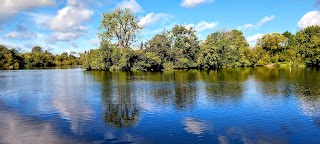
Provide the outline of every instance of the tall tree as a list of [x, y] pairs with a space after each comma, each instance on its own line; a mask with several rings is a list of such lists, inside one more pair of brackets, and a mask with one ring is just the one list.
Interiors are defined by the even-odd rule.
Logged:
[[125, 10], [119, 9], [114, 10], [116, 11], [111, 11], [107, 13], [103, 14], [103, 18], [101, 22], [100, 27], [103, 31], [99, 35], [100, 38], [102, 43], [109, 43], [112, 39], [116, 38], [119, 48], [126, 48], [135, 40], [137, 31], [142, 28], [138, 25], [138, 21], [137, 18], [130, 10], [126, 8]]

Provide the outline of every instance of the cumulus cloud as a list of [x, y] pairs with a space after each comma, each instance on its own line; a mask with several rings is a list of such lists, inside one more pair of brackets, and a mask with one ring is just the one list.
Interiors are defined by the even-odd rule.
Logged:
[[6, 38], [17, 39], [33, 39], [37, 37], [36, 33], [28, 31], [27, 28], [22, 25], [17, 25], [16, 31], [11, 32], [7, 33], [4, 37]]
[[156, 23], [161, 20], [167, 20], [165, 21], [169, 20], [170, 16], [169, 14], [162, 13], [158, 13], [156, 14], [152, 12], [152, 13], [147, 14], [145, 17], [143, 17], [140, 19], [138, 24], [140, 24], [138, 25], [144, 28]]
[[247, 24], [240, 26], [237, 27], [237, 29], [242, 30], [247, 30], [245, 31], [250, 30], [254, 28], [258, 28], [257, 29], [261, 27], [266, 24], [266, 23], [271, 21], [275, 19], [275, 16], [273, 15], [271, 16], [266, 16], [264, 17], [255, 24]]
[[55, 16], [48, 20], [48, 21], [46, 24], [49, 29], [57, 31], [67, 31], [70, 29], [75, 29], [79, 28], [80, 24], [81, 24], [86, 21], [89, 21], [91, 18], [93, 14], [93, 11], [84, 7], [81, 3], [76, 0], [68, 0], [67, 2], [67, 6], [58, 11], [56, 16]]
[[50, 37], [48, 39], [50, 43], [55, 43], [55, 41], [71, 41], [76, 39], [82, 36], [87, 33], [88, 29], [86, 26], [83, 26], [84, 23], [90, 20], [93, 14], [93, 11], [87, 8], [86, 8], [84, 4], [77, 0], [67, 0], [67, 2], [66, 7], [65, 7], [58, 11], [56, 15], [48, 19], [44, 24], [47, 28], [54, 31]]
[[264, 34], [261, 34], [259, 33], [252, 36], [249, 36], [247, 39], [248, 43], [252, 44], [251, 45], [256, 43], [258, 39], [262, 38]]
[[1, 21], [6, 18], [16, 14], [22, 11], [23, 11], [34, 8], [39, 7], [44, 7], [53, 6], [56, 4], [55, 1], [56, 0], [37, 0], [27, 1], [27, 2], [24, 0], [3, 0], [1, 1], [0, 10], [0, 21]]
[[308, 26], [315, 25], [319, 25], [320, 27], [320, 11], [311, 11], [307, 13], [300, 19], [300, 21], [298, 23], [298, 27], [301, 29], [307, 28]]
[[218, 24], [218, 22], [210, 22], [203, 21], [199, 22], [199, 23], [195, 25], [196, 24], [189, 24], [185, 26], [187, 27], [192, 27], [198, 32], [200, 32], [206, 30], [215, 28]]
[[200, 4], [213, 2], [213, 0], [182, 0], [181, 5], [182, 7], [191, 8], [192, 8]]
[[116, 7], [116, 8], [120, 9], [124, 9], [126, 8], [130, 9], [133, 13], [136, 13], [142, 11], [142, 9], [140, 5], [138, 5], [140, 4], [135, 1], [137, 0], [123, 0], [123, 1], [117, 4]]

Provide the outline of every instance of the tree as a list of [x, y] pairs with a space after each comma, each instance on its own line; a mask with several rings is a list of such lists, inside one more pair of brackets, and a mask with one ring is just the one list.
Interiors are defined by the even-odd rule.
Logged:
[[[164, 31], [160, 34], [155, 35], [152, 39], [145, 43], [145, 53], [150, 52], [155, 54], [161, 60], [160, 63], [158, 63], [157, 67], [160, 68], [164, 67], [164, 65], [166, 65], [172, 61], [173, 61], [173, 56], [172, 58], [171, 50], [173, 43], [171, 32], [167, 31]], [[151, 55], [150, 53], [149, 55]]]
[[281, 52], [285, 49], [287, 48], [288, 44], [288, 38], [285, 37], [285, 36], [278, 33], [274, 33], [272, 34], [268, 34], [264, 35], [261, 39], [258, 40], [257, 45], [269, 52], [271, 52], [270, 53], [272, 57], [276, 55], [277, 53]]
[[107, 13], [103, 14], [103, 19], [101, 22], [100, 27], [103, 31], [103, 32], [99, 34], [102, 43], [109, 43], [112, 39], [116, 38], [119, 48], [126, 48], [135, 40], [137, 32], [142, 28], [138, 25], [138, 21], [137, 18], [130, 10], [126, 8], [125, 10], [119, 9], [114, 10], [116, 11], [111, 11]]
[[295, 37], [296, 44], [297, 48], [297, 51], [302, 60], [306, 62], [307, 64], [316, 66], [320, 66], [320, 26], [310, 26], [298, 32], [297, 33]]
[[198, 62], [201, 67], [207, 68], [211, 68], [226, 67], [230, 66], [234, 67], [239, 66], [249, 66], [253, 64], [248, 60], [249, 50], [249, 45], [243, 35], [243, 33], [237, 30], [233, 30], [231, 31], [219, 31], [209, 35], [205, 41], [201, 44], [201, 52], [199, 53], [199, 57]]
[[12, 48], [14, 49], [8, 49], [6, 46], [0, 45], [0, 67], [8, 68], [12, 66], [13, 68], [18, 69], [23, 66], [23, 59], [16, 49]]
[[42, 53], [43, 51], [41, 47], [40, 46], [36, 46], [32, 48], [32, 52], [38, 53]]
[[199, 44], [200, 42], [198, 38], [195, 33], [195, 31], [192, 27], [190, 28], [180, 25], [176, 25], [172, 30], [173, 45], [172, 50], [173, 57], [174, 61], [174, 65], [179, 68], [181, 68], [196, 67], [197, 53], [198, 53], [200, 48]]

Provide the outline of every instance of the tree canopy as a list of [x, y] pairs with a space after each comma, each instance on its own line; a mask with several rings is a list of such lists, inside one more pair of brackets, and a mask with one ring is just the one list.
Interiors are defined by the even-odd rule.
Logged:
[[103, 32], [99, 34], [102, 43], [109, 43], [112, 39], [116, 38], [117, 42], [119, 48], [126, 48], [135, 40], [137, 31], [140, 29], [137, 18], [127, 7], [125, 10], [119, 9], [114, 10], [116, 11], [111, 11], [107, 13], [103, 14], [103, 18], [100, 25], [100, 29], [104, 31]]

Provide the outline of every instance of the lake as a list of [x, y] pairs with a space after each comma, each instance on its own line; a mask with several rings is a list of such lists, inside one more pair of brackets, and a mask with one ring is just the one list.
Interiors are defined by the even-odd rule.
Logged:
[[320, 70], [313, 68], [240, 68], [205, 71], [193, 70], [160, 72], [156, 73], [148, 72], [121, 72], [85, 71], [79, 68], [61, 69], [7, 70], [0, 70], [0, 143], [134, 143], [204, 143], [223, 144], [230, 143], [234, 144], [249, 143], [320, 143]]

